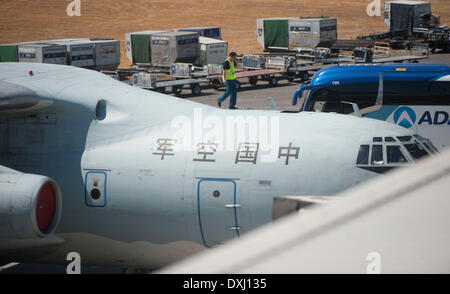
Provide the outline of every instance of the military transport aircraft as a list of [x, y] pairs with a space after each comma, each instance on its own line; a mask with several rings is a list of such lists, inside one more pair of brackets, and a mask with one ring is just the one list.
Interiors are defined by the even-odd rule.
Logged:
[[327, 113], [250, 110], [224, 110], [133, 87], [98, 72], [74, 67], [44, 64], [0, 63], [0, 260], [5, 261], [65, 264], [67, 255], [72, 252], [80, 253], [82, 264], [131, 268], [155, 269], [207, 248], [222, 244], [272, 220], [272, 198], [282, 195], [332, 195], [393, 168], [412, 163], [418, 158], [434, 152], [422, 138], [401, 127], [381, 121], [353, 116]]

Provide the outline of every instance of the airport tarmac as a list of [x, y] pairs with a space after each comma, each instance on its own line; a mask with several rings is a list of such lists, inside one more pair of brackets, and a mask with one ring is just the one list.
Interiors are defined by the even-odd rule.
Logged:
[[[272, 97], [280, 110], [299, 110], [300, 106], [292, 106], [292, 97], [294, 93], [300, 86], [301, 82], [289, 82], [286, 80], [280, 80], [278, 86], [274, 87], [270, 87], [266, 81], [259, 81], [256, 88], [247, 83], [243, 84], [240, 91], [238, 91], [237, 102], [237, 107], [243, 109], [271, 109], [271, 106], [266, 98]], [[46, 265], [30, 264], [0, 263], [0, 274], [66, 274], [66, 265]], [[206, 104], [217, 107], [217, 100], [224, 92], [224, 88], [218, 91], [214, 89], [204, 87], [200, 96], [193, 96], [188, 88], [184, 89], [179, 97], [183, 98], [187, 100]], [[114, 268], [82, 267], [81, 273], [92, 274], [118, 274], [123, 273], [123, 269]], [[429, 59], [422, 61], [428, 63], [445, 63], [450, 64], [450, 54], [432, 54]], [[228, 106], [228, 99], [222, 105], [222, 109]]]

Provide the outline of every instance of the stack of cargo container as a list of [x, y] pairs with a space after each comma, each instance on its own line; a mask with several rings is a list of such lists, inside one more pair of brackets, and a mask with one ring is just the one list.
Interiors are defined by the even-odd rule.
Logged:
[[196, 63], [200, 56], [199, 34], [195, 32], [173, 31], [163, 33], [155, 34], [151, 35], [151, 57], [152, 65], [158, 67], [170, 67], [174, 63]]
[[144, 31], [128, 33], [125, 36], [125, 42], [126, 54], [128, 58], [132, 64], [139, 64], [146, 65], [151, 64], [151, 39], [152, 35], [166, 32], [168, 31], [149, 30]]
[[41, 63], [45, 63], [67, 65], [67, 51], [66, 46], [51, 43], [47, 43], [44, 41], [34, 43], [18, 44], [17, 50], [18, 54], [18, 62]]
[[330, 47], [337, 39], [337, 22], [336, 18], [330, 18], [323, 17], [319, 18], [275, 18], [257, 19], [257, 40], [265, 50], [295, 50], [301, 48]]
[[35, 42], [26, 42], [22, 43], [6, 44], [0, 45], [0, 62], [19, 62], [42, 63], [63, 64], [67, 64], [67, 50], [65, 46], [60, 45], [52, 43], [48, 43], [45, 41], [39, 41]]
[[50, 40], [45, 42], [51, 42], [55, 44], [66, 46], [67, 50], [67, 65], [77, 66], [78, 67], [91, 68], [95, 68], [95, 51], [94, 44], [88, 41], [88, 39], [62, 39], [58, 40]]
[[98, 70], [114, 70], [120, 65], [120, 42], [112, 39], [94, 39], [81, 38], [77, 39], [67, 39], [39, 41], [0, 45], [0, 61], [5, 62], [23, 62], [46, 63], [69, 65], [90, 68]]
[[132, 64], [142, 66], [151, 65], [157, 67], [169, 67], [174, 63], [190, 63], [201, 66], [212, 64], [222, 64], [227, 54], [228, 46], [228, 42], [221, 40], [221, 27], [193, 27], [191, 28], [185, 28], [168, 31], [154, 30], [148, 30], [137, 32], [127, 33], [125, 36], [125, 43], [126, 53], [128, 58]]

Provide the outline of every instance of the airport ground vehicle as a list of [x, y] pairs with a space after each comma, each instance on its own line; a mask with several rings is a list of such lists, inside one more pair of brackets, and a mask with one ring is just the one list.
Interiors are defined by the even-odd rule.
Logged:
[[334, 112], [347, 114], [353, 113], [354, 109], [350, 103], [356, 103], [364, 116], [394, 123], [406, 128], [413, 130], [424, 137], [431, 139], [440, 148], [450, 147], [450, 137], [448, 132], [450, 123], [450, 67], [445, 64], [413, 64], [409, 65], [397, 64], [371, 65], [358, 65], [334, 66], [317, 72], [311, 81], [305, 83], [296, 92], [293, 99], [293, 105], [297, 105], [298, 97], [302, 97], [301, 110], [308, 111]]

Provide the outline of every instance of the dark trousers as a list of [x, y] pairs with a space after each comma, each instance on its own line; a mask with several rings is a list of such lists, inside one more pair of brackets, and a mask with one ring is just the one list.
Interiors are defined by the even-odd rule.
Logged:
[[218, 102], [223, 102], [228, 96], [232, 96], [230, 98], [229, 108], [234, 108], [236, 103], [237, 91], [237, 89], [236, 80], [227, 80], [226, 83], [226, 90], [224, 94], [218, 99]]

